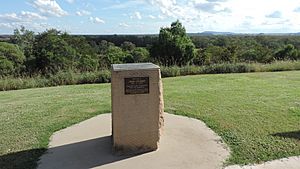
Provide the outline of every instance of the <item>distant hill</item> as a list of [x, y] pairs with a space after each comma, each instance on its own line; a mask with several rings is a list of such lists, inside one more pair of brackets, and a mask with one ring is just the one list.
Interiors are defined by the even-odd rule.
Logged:
[[225, 36], [243, 35], [252, 36], [261, 36], [259, 35], [264, 36], [262, 35], [271, 36], [300, 36], [300, 32], [294, 33], [242, 33], [226, 32], [209, 31], [203, 31], [205, 32], [195, 33], [188, 33], [189, 36], [216, 36], [220, 35]]
[[230, 32], [223, 32], [209, 31], [203, 31], [205, 32], [197, 33], [188, 33], [188, 35], [193, 36], [203, 36], [218, 35], [236, 35], [236, 33]]
[[10, 36], [12, 35], [0, 35], [0, 42], [5, 42], [10, 40]]

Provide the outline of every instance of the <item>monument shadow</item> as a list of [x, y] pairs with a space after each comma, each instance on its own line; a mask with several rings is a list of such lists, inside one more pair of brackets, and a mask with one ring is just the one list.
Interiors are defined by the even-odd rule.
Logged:
[[51, 169], [55, 168], [57, 169], [61, 168], [68, 169], [86, 169], [96, 167], [130, 158], [138, 155], [129, 155], [123, 156], [113, 155], [112, 150], [112, 143], [111, 136], [106, 136], [97, 138], [65, 145], [49, 148], [48, 150], [44, 149], [34, 149], [17, 152], [0, 156], [0, 168], [11, 169], [22, 168], [26, 169], [31, 168], [36, 168], [35, 161], [45, 152], [38, 163], [38, 169]]
[[300, 140], [300, 130], [298, 131], [285, 132], [272, 134], [272, 136], [282, 137], [286, 138], [290, 138]]

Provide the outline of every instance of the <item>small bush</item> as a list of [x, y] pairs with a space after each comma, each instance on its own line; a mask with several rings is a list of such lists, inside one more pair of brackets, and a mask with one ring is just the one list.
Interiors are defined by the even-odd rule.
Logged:
[[50, 82], [49, 86], [65, 85], [69, 85], [76, 84], [75, 77], [76, 76], [74, 72], [69, 70], [70, 71], [60, 71], [56, 74], [54, 75], [50, 75], [49, 80], [49, 84]]
[[171, 77], [180, 76], [181, 68], [177, 66], [172, 66], [174, 67], [161, 67], [161, 76], [164, 77]]
[[180, 70], [180, 75], [192, 75], [201, 74], [203, 71], [203, 67], [197, 66], [184, 66], [186, 67], [182, 67]]

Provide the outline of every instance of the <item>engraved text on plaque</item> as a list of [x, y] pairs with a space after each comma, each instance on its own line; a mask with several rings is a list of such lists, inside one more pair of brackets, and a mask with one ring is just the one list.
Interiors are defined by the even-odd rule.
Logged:
[[125, 95], [136, 94], [148, 94], [149, 92], [149, 77], [132, 77], [130, 78], [126, 78], [124, 79], [125, 85]]

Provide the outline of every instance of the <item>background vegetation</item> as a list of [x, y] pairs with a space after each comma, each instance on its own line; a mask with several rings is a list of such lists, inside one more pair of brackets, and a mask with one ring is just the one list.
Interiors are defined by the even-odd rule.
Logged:
[[[158, 35], [104, 35], [100, 36], [86, 35], [73, 35], [53, 29], [47, 30], [37, 34], [22, 27], [14, 31], [14, 35], [8, 40], [0, 43], [0, 89], [5, 90], [34, 87], [39, 87], [57, 85], [106, 82], [110, 80], [107, 72], [110, 68], [110, 64], [126, 63], [153, 62], [164, 67], [165, 72], [162, 73], [166, 76], [184, 75], [191, 71], [191, 74], [214, 73], [232, 73], [237, 72], [268, 71], [291, 70], [299, 69], [297, 60], [300, 60], [300, 36], [231, 35], [210, 36], [195, 34], [188, 36], [184, 27], [179, 21], [175, 21], [169, 27], [161, 28]], [[260, 68], [262, 67], [270, 67], [268, 69]], [[183, 70], [189, 70], [182, 73]], [[271, 67], [278, 67], [273, 69]]]

